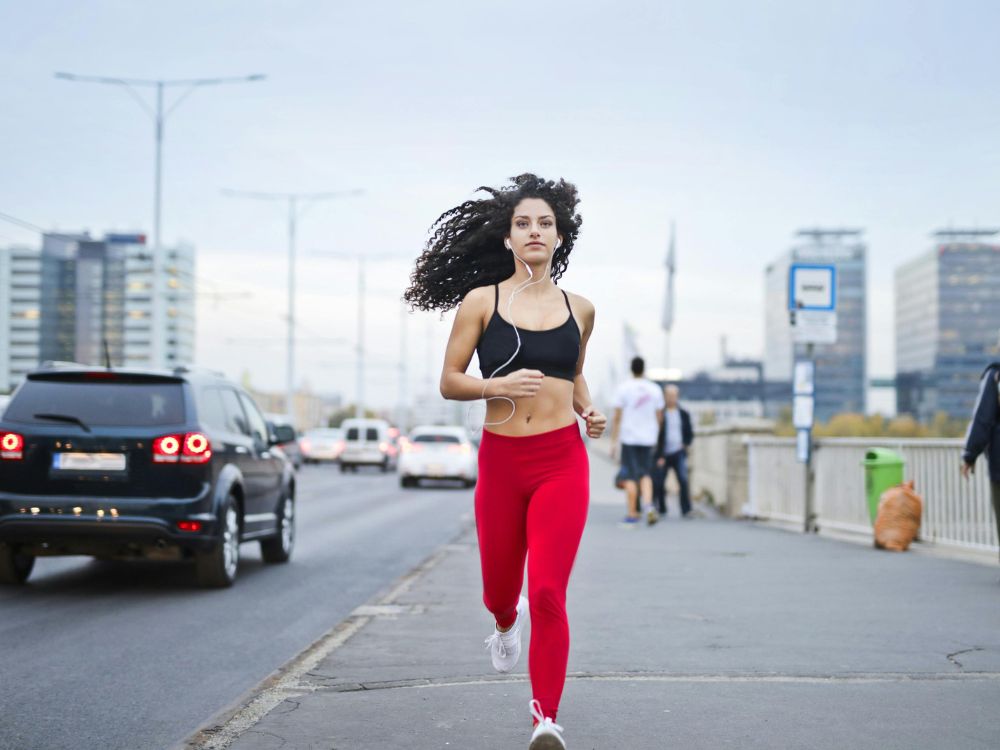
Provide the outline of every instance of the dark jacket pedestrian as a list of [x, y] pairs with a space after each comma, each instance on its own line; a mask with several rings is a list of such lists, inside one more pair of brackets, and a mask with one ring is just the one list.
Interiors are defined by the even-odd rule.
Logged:
[[967, 430], [965, 444], [962, 456], [963, 461], [962, 474], [966, 477], [973, 472], [975, 463], [981, 453], [986, 453], [990, 480], [991, 498], [998, 535], [1000, 539], [1000, 362], [995, 362], [986, 368], [981, 378], [978, 395], [971, 420]]
[[[678, 407], [681, 423], [681, 439], [684, 450], [687, 450], [693, 442], [694, 436], [690, 414], [687, 410]], [[667, 423], [665, 418], [659, 432], [657, 447], [655, 453], [655, 457], [659, 458], [667, 455], [665, 451]]]
[[690, 413], [678, 405], [679, 389], [671, 384], [664, 389], [665, 401], [664, 418], [659, 430], [657, 444], [654, 453], [653, 489], [654, 501], [661, 516], [667, 513], [665, 481], [670, 471], [674, 470], [680, 489], [680, 507], [682, 517], [689, 518], [691, 513], [690, 490], [687, 457], [688, 450], [694, 439]]
[[973, 415], [966, 433], [966, 440], [962, 458], [966, 465], [973, 465], [980, 454], [986, 452], [991, 482], [1000, 482], [1000, 361], [987, 367], [982, 376]]

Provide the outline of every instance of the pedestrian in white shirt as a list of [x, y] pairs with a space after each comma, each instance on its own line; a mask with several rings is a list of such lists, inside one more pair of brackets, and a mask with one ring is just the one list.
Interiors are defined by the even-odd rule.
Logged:
[[634, 357], [631, 363], [632, 378], [619, 386], [615, 394], [611, 453], [613, 459], [618, 455], [618, 443], [621, 442], [621, 470], [619, 474], [624, 481], [627, 503], [627, 514], [622, 524], [633, 528], [640, 520], [640, 508], [646, 508], [648, 524], [653, 525], [659, 518], [652, 504], [653, 494], [652, 472], [653, 466], [653, 456], [663, 418], [664, 399], [661, 387], [644, 377], [644, 360], [640, 357]]

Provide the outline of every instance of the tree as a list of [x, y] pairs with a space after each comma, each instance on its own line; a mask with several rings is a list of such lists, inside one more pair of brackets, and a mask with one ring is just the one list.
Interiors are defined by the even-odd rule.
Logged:
[[[356, 407], [351, 403], [340, 408], [332, 413], [328, 420], [328, 427], [340, 427], [344, 420], [355, 417]], [[369, 409], [364, 409], [364, 418], [381, 418], [378, 413]]]

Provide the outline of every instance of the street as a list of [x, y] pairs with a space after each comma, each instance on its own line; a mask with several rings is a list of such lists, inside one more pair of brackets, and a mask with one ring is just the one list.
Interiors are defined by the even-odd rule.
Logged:
[[396, 473], [341, 474], [335, 465], [307, 466], [299, 472], [296, 547], [290, 564], [264, 566], [257, 543], [243, 544], [240, 574], [231, 590], [201, 590], [196, 586], [190, 566], [164, 563], [102, 563], [83, 557], [38, 559], [31, 581], [23, 588], [0, 588], [0, 641], [5, 649], [0, 681], [0, 748], [23, 750], [71, 748], [100, 750], [161, 748], [178, 742], [257, 684], [342, 619], [459, 532], [463, 517], [472, 511], [472, 491], [448, 486], [400, 490]]

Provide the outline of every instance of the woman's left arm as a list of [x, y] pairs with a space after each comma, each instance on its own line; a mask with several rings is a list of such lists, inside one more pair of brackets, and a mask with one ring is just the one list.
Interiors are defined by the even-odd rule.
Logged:
[[578, 360], [574, 379], [573, 402], [574, 411], [586, 421], [588, 438], [600, 438], [606, 427], [606, 416], [594, 407], [589, 389], [583, 371], [587, 344], [594, 325], [595, 309], [591, 302], [580, 296], [574, 295], [582, 324], [580, 354]]

